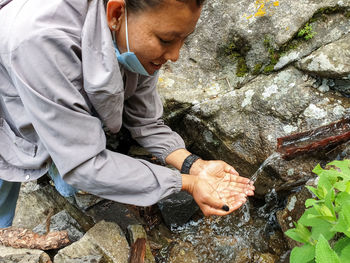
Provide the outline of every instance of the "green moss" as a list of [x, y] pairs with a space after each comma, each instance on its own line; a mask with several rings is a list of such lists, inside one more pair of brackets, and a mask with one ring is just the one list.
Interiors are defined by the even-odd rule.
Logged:
[[270, 64], [266, 66], [263, 71], [265, 74], [272, 72], [274, 69], [275, 64]]
[[263, 63], [259, 63], [255, 65], [252, 73], [254, 75], [258, 75], [260, 72], [263, 65], [261, 64]]
[[239, 57], [237, 63], [237, 65], [236, 76], [241, 77], [245, 76], [249, 71], [245, 60], [243, 57]]
[[[264, 68], [263, 72], [266, 73], [273, 71], [274, 67], [274, 65], [276, 65], [280, 57], [280, 51], [274, 48], [272, 44], [272, 42], [269, 36], [265, 36], [263, 44], [265, 48], [266, 48], [269, 55], [269, 64]], [[260, 69], [259, 70], [260, 72]]]
[[231, 60], [236, 63], [237, 63], [237, 68], [236, 75], [240, 77], [242, 77], [246, 75], [249, 71], [249, 70], [246, 63], [245, 58], [246, 55], [250, 49], [251, 48], [248, 41], [244, 38], [238, 34], [234, 33], [230, 36], [228, 43], [224, 46], [222, 46], [219, 50], [219, 55], [223, 56], [230, 59]]
[[263, 44], [265, 48], [269, 48], [271, 45], [271, 41], [269, 37], [267, 36], [265, 36], [263, 43]]

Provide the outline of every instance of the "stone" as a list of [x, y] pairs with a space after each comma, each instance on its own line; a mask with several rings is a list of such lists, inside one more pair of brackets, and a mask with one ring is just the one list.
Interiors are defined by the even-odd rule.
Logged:
[[270, 253], [258, 253], [254, 255], [254, 262], [265, 263], [272, 263], [277, 262], [277, 260], [276, 256], [275, 256]]
[[44, 251], [32, 249], [17, 249], [10, 247], [0, 246], [0, 263], [52, 263], [50, 258], [49, 255], [44, 252]]
[[93, 227], [78, 241], [60, 250], [54, 258], [54, 263], [64, 263], [70, 260], [81, 259], [89, 256], [98, 257], [96, 258], [102, 257], [106, 262], [117, 263], [124, 263], [128, 261], [129, 251], [129, 246], [126, 239], [124, 234], [118, 225], [114, 223], [110, 222], [101, 221]]
[[[50, 221], [50, 231], [56, 231], [67, 230], [69, 239], [71, 242], [75, 242], [79, 240], [79, 239], [83, 237], [84, 233], [81, 228], [81, 227], [76, 220], [69, 215], [65, 210], [63, 210], [53, 216], [52, 217]], [[39, 234], [45, 234], [46, 232], [46, 222], [45, 222], [33, 228], [33, 231]]]
[[309, 179], [313, 177], [312, 170], [321, 160], [312, 156], [301, 156], [289, 161], [282, 159], [280, 155], [275, 153], [268, 157], [264, 162], [254, 174], [257, 178], [255, 182], [256, 189], [254, 194], [259, 197], [265, 196], [268, 193], [273, 189], [277, 192], [284, 192], [292, 190], [294, 188], [304, 185]]
[[350, 67], [349, 63], [350, 59], [350, 33], [348, 35], [341, 39], [324, 46], [323, 46], [312, 53], [298, 62], [297, 65], [301, 70], [312, 74], [326, 78], [335, 78], [340, 79], [346, 77], [350, 74]]
[[43, 187], [31, 192], [23, 194], [20, 194], [17, 204], [16, 210], [15, 217], [13, 221], [13, 226], [27, 228], [32, 229], [46, 220], [47, 214], [51, 209], [55, 214], [62, 210], [66, 210], [79, 224], [84, 231], [86, 231], [92, 227], [94, 223], [92, 219], [87, 215], [81, 211], [76, 207], [70, 203], [63, 197], [50, 185], [47, 185]]
[[155, 263], [155, 260], [153, 255], [152, 254], [150, 246], [147, 239], [147, 234], [142, 225], [129, 225], [128, 228], [128, 232], [130, 239], [130, 244], [133, 244], [139, 238], [145, 238], [146, 240], [146, 251], [144, 263]]
[[123, 204], [107, 200], [99, 203], [93, 207], [87, 210], [87, 214], [93, 218], [97, 222], [104, 220], [109, 222], [113, 222], [119, 225], [124, 232], [126, 233], [129, 225], [137, 225], [143, 222], [138, 214], [138, 208], [134, 206], [128, 205]]
[[104, 256], [98, 255], [91, 255], [89, 256], [84, 256], [80, 258], [68, 259], [66, 259], [65, 263], [104, 263], [106, 262], [103, 257]]
[[[180, 58], [176, 63], [168, 64], [160, 71], [159, 90], [163, 94], [166, 104], [178, 104], [177, 111], [171, 113], [176, 116], [182, 107], [188, 107], [234, 90], [240, 87], [254, 78], [250, 73], [243, 77], [235, 76], [240, 60], [224, 51], [230, 47], [235, 46], [236, 55], [244, 59], [251, 72], [256, 65], [267, 66], [271, 62], [269, 50], [272, 48], [276, 50], [293, 39], [297, 33], [310, 19], [317, 11], [326, 9], [330, 7], [339, 6], [338, 0], [316, 1], [305, 1], [301, 0], [291, 1], [259, 1], [244, 0], [239, 2], [214, 0], [206, 2], [197, 26], [196, 32], [187, 39], [181, 51]], [[313, 38], [286, 52], [281, 58], [275, 69], [278, 70], [308, 55], [316, 49], [339, 39], [349, 32], [350, 22], [343, 14], [324, 14], [328, 19], [318, 21], [312, 24], [313, 29], [316, 33]], [[349, 0], [340, 2], [345, 10], [349, 5]], [[267, 38], [269, 47], [266, 47]]]
[[194, 251], [192, 246], [188, 243], [182, 242], [175, 244], [173, 248], [171, 250], [169, 257], [169, 263], [199, 263], [195, 251]]
[[187, 110], [183, 117], [182, 122], [178, 122], [173, 128], [184, 138], [191, 151], [206, 159], [221, 159], [232, 165], [242, 176], [251, 177], [265, 160], [276, 150], [277, 138], [285, 136], [295, 132], [307, 131], [340, 119], [346, 115], [346, 109], [350, 109], [350, 100], [333, 94], [328, 94], [325, 98], [316, 90], [311, 88], [313, 80], [303, 81], [303, 73], [292, 67], [280, 72], [266, 76], [259, 76], [239, 89], [214, 98], [205, 102], [199, 103]]
[[[285, 232], [289, 229], [294, 227], [294, 226], [293, 222], [297, 222], [305, 210], [305, 201], [310, 198], [312, 198], [312, 195], [307, 188], [303, 187], [298, 193], [294, 193], [289, 196], [288, 199], [286, 207], [284, 209], [277, 212], [277, 218], [278, 222], [281, 227], [282, 231]], [[292, 248], [301, 244], [287, 237], [288, 247]]]
[[85, 193], [83, 194], [78, 193], [73, 197], [75, 198], [75, 202], [78, 207], [83, 210], [86, 210], [91, 207], [104, 200], [103, 198], [90, 194]]
[[165, 222], [169, 227], [173, 225], [182, 225], [186, 223], [199, 209], [198, 205], [196, 203], [191, 195], [186, 192], [182, 191], [172, 195], [167, 198], [162, 200], [158, 202], [158, 206], [161, 212], [163, 218]]

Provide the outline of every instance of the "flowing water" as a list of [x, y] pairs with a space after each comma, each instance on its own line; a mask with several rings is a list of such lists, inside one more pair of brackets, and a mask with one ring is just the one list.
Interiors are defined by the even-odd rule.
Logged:
[[[197, 258], [200, 263], [220, 262], [224, 263], [229, 262], [235, 263], [252, 262], [266, 262], [257, 260], [255, 255], [268, 252], [277, 255], [276, 258], [285, 253], [286, 249], [282, 241], [281, 232], [278, 227], [275, 212], [281, 208], [281, 202], [275, 189], [271, 189], [269, 193], [265, 196], [265, 202], [260, 201], [260, 203], [253, 200], [249, 201], [238, 210], [227, 216], [221, 217], [212, 217], [206, 218], [200, 217], [199, 219], [193, 220], [182, 226], [171, 228], [175, 243], [185, 242], [191, 245]], [[265, 166], [273, 164], [281, 156], [277, 153], [274, 153], [266, 160], [251, 178], [252, 182], [256, 180], [259, 174]]]

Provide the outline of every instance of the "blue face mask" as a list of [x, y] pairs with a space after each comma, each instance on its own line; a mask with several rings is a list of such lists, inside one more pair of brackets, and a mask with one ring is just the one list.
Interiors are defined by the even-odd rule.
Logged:
[[[119, 63], [121, 63], [126, 69], [135, 73], [142, 74], [140, 75], [150, 76], [150, 75], [145, 69], [137, 57], [133, 52], [130, 52], [128, 39], [127, 20], [127, 11], [125, 6], [125, 16], [126, 32], [126, 36], [127, 52], [121, 54], [118, 49], [116, 44], [115, 33], [114, 34], [114, 42], [116, 55]], [[158, 72], [156, 72], [152, 75], [154, 75]]]

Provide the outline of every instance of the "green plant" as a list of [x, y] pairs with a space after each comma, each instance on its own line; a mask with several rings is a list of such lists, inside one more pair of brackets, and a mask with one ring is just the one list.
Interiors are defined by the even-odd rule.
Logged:
[[303, 39], [308, 40], [312, 38], [313, 38], [316, 33], [312, 31], [314, 30], [313, 29], [312, 26], [308, 23], [306, 23], [304, 27], [300, 30], [299, 31], [297, 35], [300, 38], [305, 38]]
[[341, 161], [334, 161], [330, 163], [323, 170], [319, 164], [312, 171], [320, 177], [316, 188], [308, 186], [307, 187], [317, 197], [306, 200], [305, 205], [307, 209], [305, 211], [293, 228], [285, 232], [287, 236], [304, 244], [300, 247], [296, 247], [292, 250], [290, 258], [290, 263], [345, 263], [350, 262], [350, 160], [345, 160]]

